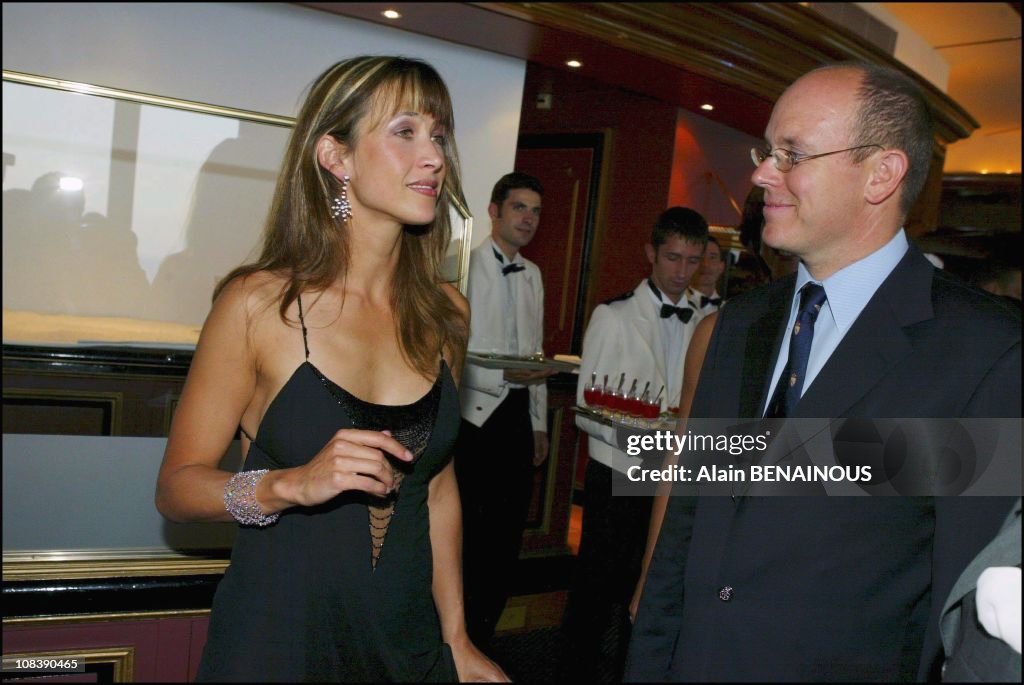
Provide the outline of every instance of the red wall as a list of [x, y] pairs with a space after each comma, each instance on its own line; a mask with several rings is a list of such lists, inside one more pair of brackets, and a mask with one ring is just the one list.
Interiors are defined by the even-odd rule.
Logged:
[[[530, 63], [527, 68], [520, 128], [520, 134], [581, 133], [604, 132], [610, 140], [610, 158], [603, 164], [609, 175], [605, 200], [597, 215], [596, 240], [593, 245], [590, 262], [590, 286], [585, 323], [594, 307], [601, 302], [633, 288], [650, 270], [642, 248], [649, 239], [651, 227], [658, 216], [667, 206], [673, 158], [673, 140], [677, 117], [675, 107], [641, 95], [631, 93], [572, 74], [546, 68]], [[540, 110], [535, 107], [536, 95], [543, 92], [552, 94], [552, 109]]]
[[[596, 237], [592, 250], [584, 326], [597, 304], [633, 288], [650, 270], [643, 250], [654, 221], [666, 207], [680, 204], [700, 211], [711, 224], [734, 226], [740, 221], [733, 202], [741, 207], [751, 186], [749, 150], [761, 140], [718, 123], [712, 117], [691, 113], [654, 99], [588, 79], [584, 75], [527, 64], [520, 127], [521, 134], [589, 133], [604, 132], [610, 140], [610, 158], [603, 164], [608, 171], [607, 190], [597, 214]], [[537, 94], [550, 93], [553, 107], [546, 111], [536, 107]]]
[[752, 186], [751, 176], [755, 168], [750, 160], [750, 149], [763, 143], [760, 139], [729, 128], [706, 116], [680, 109], [676, 126], [669, 198], [669, 204], [689, 206], [702, 213], [711, 225], [735, 227], [739, 222], [741, 209]]
[[[90, 665], [112, 667], [107, 660], [94, 654], [103, 649], [132, 649], [129, 673], [121, 673], [127, 682], [191, 682], [195, 678], [201, 653], [205, 644], [209, 618], [206, 611], [186, 612], [180, 617], [155, 614], [153, 618], [146, 618], [144, 613], [132, 615], [128, 618], [114, 614], [109, 621], [78, 621], [73, 617], [14, 626], [5, 623], [3, 631], [3, 654], [26, 654], [42, 656], [66, 653], [66, 658], [78, 658]], [[47, 678], [64, 682], [96, 680], [96, 674]]]

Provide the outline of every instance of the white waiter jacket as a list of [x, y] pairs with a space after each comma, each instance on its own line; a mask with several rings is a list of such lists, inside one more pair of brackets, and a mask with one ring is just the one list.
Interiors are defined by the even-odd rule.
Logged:
[[[471, 309], [471, 327], [468, 348], [470, 352], [513, 354], [527, 356], [543, 351], [543, 314], [544, 292], [538, 266], [518, 253], [512, 263], [523, 265], [524, 271], [502, 275], [502, 263], [493, 255], [497, 245], [489, 238], [471, 252], [467, 295]], [[460, 395], [462, 417], [477, 427], [481, 426], [508, 395], [511, 386], [503, 379], [503, 370], [486, 368], [467, 360], [463, 371]], [[545, 382], [529, 386], [531, 423], [534, 431], [547, 432], [547, 390]], [[505, 285], [502, 279], [507, 279], [515, 294], [518, 351], [506, 350], [508, 336], [505, 317]]]

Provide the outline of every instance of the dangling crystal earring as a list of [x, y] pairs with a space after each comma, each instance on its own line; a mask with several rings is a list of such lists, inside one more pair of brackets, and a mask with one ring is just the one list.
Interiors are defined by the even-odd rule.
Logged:
[[331, 207], [331, 216], [336, 219], [340, 217], [343, 222], [347, 222], [352, 216], [351, 206], [347, 194], [347, 186], [350, 179], [346, 174], [342, 179], [342, 187], [339, 196], [333, 199]]

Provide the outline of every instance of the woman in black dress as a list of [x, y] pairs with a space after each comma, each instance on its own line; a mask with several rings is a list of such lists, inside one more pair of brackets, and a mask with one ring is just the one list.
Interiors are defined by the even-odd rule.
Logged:
[[[450, 236], [449, 198], [462, 196], [450, 97], [437, 71], [421, 61], [392, 57], [358, 57], [334, 65], [315, 81], [300, 112], [283, 163], [258, 260], [233, 271], [217, 287], [176, 413], [158, 480], [156, 501], [160, 512], [174, 521], [238, 521], [241, 525], [230, 565], [218, 588], [199, 674], [202, 680], [293, 681], [397, 681], [508, 680], [503, 671], [474, 647], [466, 636], [462, 606], [460, 504], [450, 455], [459, 423], [456, 382], [466, 349], [469, 316], [467, 300], [442, 278], [440, 268]], [[218, 463], [240, 426], [246, 460], [239, 474], [218, 470]]]

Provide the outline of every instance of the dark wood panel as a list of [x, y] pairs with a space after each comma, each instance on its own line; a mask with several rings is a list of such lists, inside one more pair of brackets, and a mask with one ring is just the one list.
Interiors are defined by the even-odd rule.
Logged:
[[[647, 58], [648, 68], [635, 69], [619, 85], [650, 94], [649, 81], [665, 80], [650, 77], [668, 65], [675, 68], [690, 86], [673, 95], [655, 96], [696, 112], [700, 102], [691, 98], [698, 93], [712, 98], [732, 92], [745, 94], [744, 103], [757, 102], [759, 115], [767, 119], [764, 104], [770, 105], [795, 78], [826, 62], [856, 60], [885, 65], [903, 71], [920, 85], [936, 116], [938, 138], [943, 145], [968, 137], [980, 125], [955, 101], [924, 78], [850, 29], [799, 3], [476, 3], [472, 4], [551, 30], [589, 38], [614, 51]], [[588, 57], [594, 74], [616, 71], [617, 64], [596, 63], [598, 52], [593, 50]], [[756, 126], [720, 119], [724, 124], [760, 136]]]
[[548, 459], [542, 467], [536, 470], [532, 497], [520, 557], [532, 557], [564, 555], [569, 553], [568, 538], [574, 472], [579, 434], [571, 408], [575, 403], [576, 381], [577, 376], [573, 374], [559, 374], [548, 380], [548, 404], [550, 451]]
[[166, 612], [209, 609], [222, 574], [148, 576], [135, 576], [76, 579], [72, 577], [50, 580], [5, 580], [3, 584], [4, 622], [26, 620], [33, 617], [71, 616], [113, 612], [126, 613]]
[[3, 632], [3, 655], [29, 655], [77, 659], [85, 663], [84, 673], [44, 678], [47, 682], [190, 682], [196, 675], [190, 664], [197, 660], [204, 643], [193, 639], [195, 633], [205, 633], [208, 615], [153, 615], [138, 614], [105, 617], [99, 615], [10, 624], [5, 620]]
[[111, 348], [43, 347], [4, 345], [3, 374], [3, 432], [8, 433], [107, 436], [165, 437], [187, 373], [192, 353], [175, 350], [140, 350]]
[[603, 133], [586, 134], [520, 135], [515, 164], [516, 169], [536, 176], [544, 187], [543, 211], [540, 226], [531, 244], [524, 249], [524, 254], [537, 264], [543, 276], [545, 290], [544, 349], [548, 354], [579, 353], [582, 345], [582, 294], [585, 290], [586, 265], [593, 239], [604, 139]]
[[121, 401], [119, 397], [76, 397], [56, 391], [52, 392], [25, 392], [23, 388], [9, 390], [5, 387], [3, 395], [3, 433], [106, 436], [119, 434], [120, 422], [114, 419], [119, 415]]

